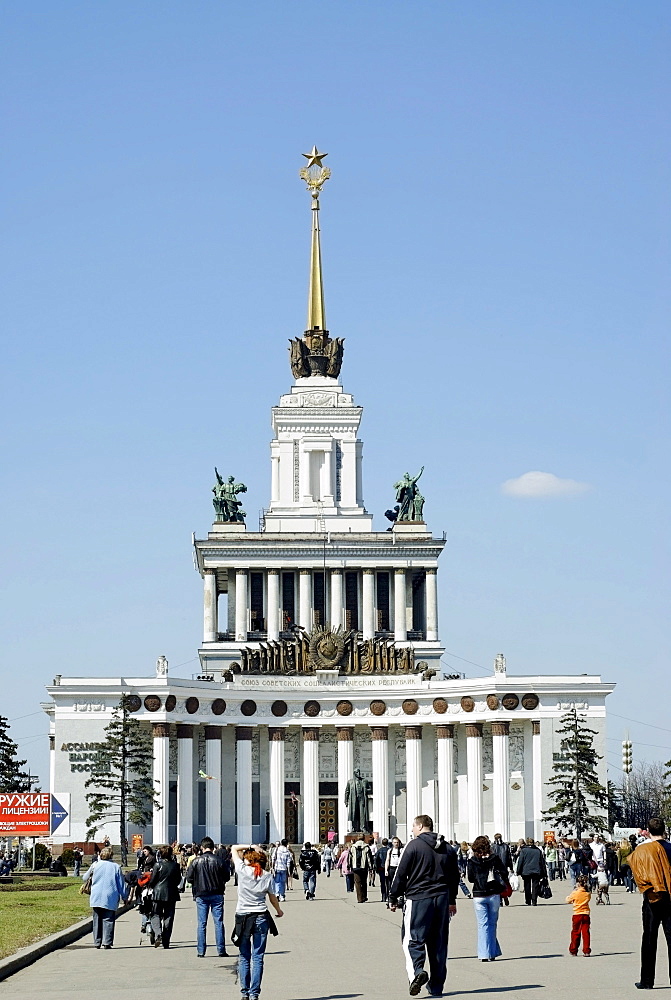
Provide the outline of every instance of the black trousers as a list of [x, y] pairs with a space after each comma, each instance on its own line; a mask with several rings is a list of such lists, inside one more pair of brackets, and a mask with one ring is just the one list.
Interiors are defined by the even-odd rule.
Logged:
[[176, 903], [173, 901], [155, 901], [153, 905], [153, 912], [151, 918], [151, 927], [155, 937], [161, 936], [163, 948], [168, 948], [170, 943], [173, 927]]
[[387, 878], [385, 873], [382, 868], [378, 873], [379, 874], [381, 895], [381, 899], [383, 902], [387, 900], [388, 894]]
[[536, 905], [538, 896], [538, 889], [540, 876], [536, 874], [532, 875], [523, 875], [522, 877], [524, 885], [525, 899], [525, 903]]
[[447, 976], [447, 958], [449, 927], [449, 893], [444, 893], [438, 896], [422, 899], [406, 899], [403, 910], [403, 918], [401, 930], [402, 944], [406, 962], [406, 971], [410, 983], [423, 969], [427, 956], [429, 965], [429, 979], [426, 986], [433, 993], [441, 993]]
[[641, 949], [641, 981], [645, 986], [654, 986], [657, 949], [658, 932], [661, 924], [665, 935], [669, 960], [669, 971], [671, 976], [671, 901], [667, 893], [657, 902], [651, 903], [644, 895], [642, 907], [642, 917], [643, 929]]
[[352, 869], [357, 898], [358, 903], [367, 901], [368, 895], [368, 874], [367, 869]]

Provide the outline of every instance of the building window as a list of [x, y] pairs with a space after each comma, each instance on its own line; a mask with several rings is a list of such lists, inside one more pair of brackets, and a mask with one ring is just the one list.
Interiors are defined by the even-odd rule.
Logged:
[[206, 784], [205, 780], [197, 782], [197, 822], [199, 826], [206, 826]]
[[412, 629], [416, 632], [424, 632], [425, 624], [425, 570], [416, 571], [412, 576]]
[[390, 582], [389, 573], [385, 571], [377, 573], [376, 587], [377, 625], [377, 631], [381, 631], [386, 632], [390, 630]]
[[324, 452], [320, 451], [310, 451], [309, 456], [310, 495], [315, 502], [321, 500], [321, 471], [324, 458]]
[[359, 630], [358, 602], [358, 578], [359, 574], [356, 572], [345, 572], [345, 627], [349, 630]]
[[282, 572], [282, 610], [283, 630], [288, 629], [291, 625], [295, 624], [295, 574], [292, 572]]
[[251, 631], [265, 631], [265, 626], [264, 611], [263, 574], [252, 572], [250, 575], [250, 611]]
[[313, 619], [315, 625], [324, 625], [326, 620], [325, 611], [325, 593], [324, 572], [315, 572], [313, 575]]

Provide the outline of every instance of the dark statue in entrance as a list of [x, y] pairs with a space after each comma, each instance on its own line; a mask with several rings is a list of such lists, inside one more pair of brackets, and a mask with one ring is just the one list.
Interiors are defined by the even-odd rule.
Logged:
[[348, 808], [348, 818], [352, 832], [368, 832], [369, 821], [368, 798], [368, 782], [362, 778], [360, 770], [356, 768], [353, 777], [348, 780], [345, 791], [344, 801]]

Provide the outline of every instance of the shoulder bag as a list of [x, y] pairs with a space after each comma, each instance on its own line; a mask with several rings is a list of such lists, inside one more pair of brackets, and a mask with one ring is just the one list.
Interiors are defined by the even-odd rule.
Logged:
[[79, 890], [79, 894], [84, 895], [91, 896], [92, 878], [92, 872], [82, 884]]

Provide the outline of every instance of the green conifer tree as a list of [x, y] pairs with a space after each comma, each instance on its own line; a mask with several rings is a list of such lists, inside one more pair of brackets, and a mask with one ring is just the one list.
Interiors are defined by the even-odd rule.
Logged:
[[576, 838], [580, 839], [585, 832], [600, 832], [606, 830], [608, 825], [608, 791], [598, 780], [597, 763], [601, 758], [594, 749], [593, 744], [597, 732], [587, 726], [574, 708], [561, 718], [557, 733], [560, 737], [560, 752], [553, 765], [554, 775], [546, 782], [551, 788], [547, 795], [555, 802], [553, 806], [543, 813], [543, 819], [554, 824], [555, 828], [574, 831]]
[[126, 698], [122, 697], [120, 703], [114, 710], [112, 719], [105, 729], [106, 739], [99, 746], [90, 777], [85, 783], [85, 787], [94, 789], [85, 795], [90, 812], [87, 818], [87, 837], [92, 838], [99, 823], [113, 819], [118, 822], [123, 865], [127, 864], [128, 846], [128, 823], [144, 827], [151, 821], [157, 794], [153, 782], [153, 750], [151, 736], [141, 726], [140, 722], [129, 713]]
[[6, 717], [0, 715], [0, 792], [24, 792], [30, 790], [30, 781], [29, 774], [22, 770], [27, 760], [17, 760], [18, 746], [9, 736], [9, 723]]

